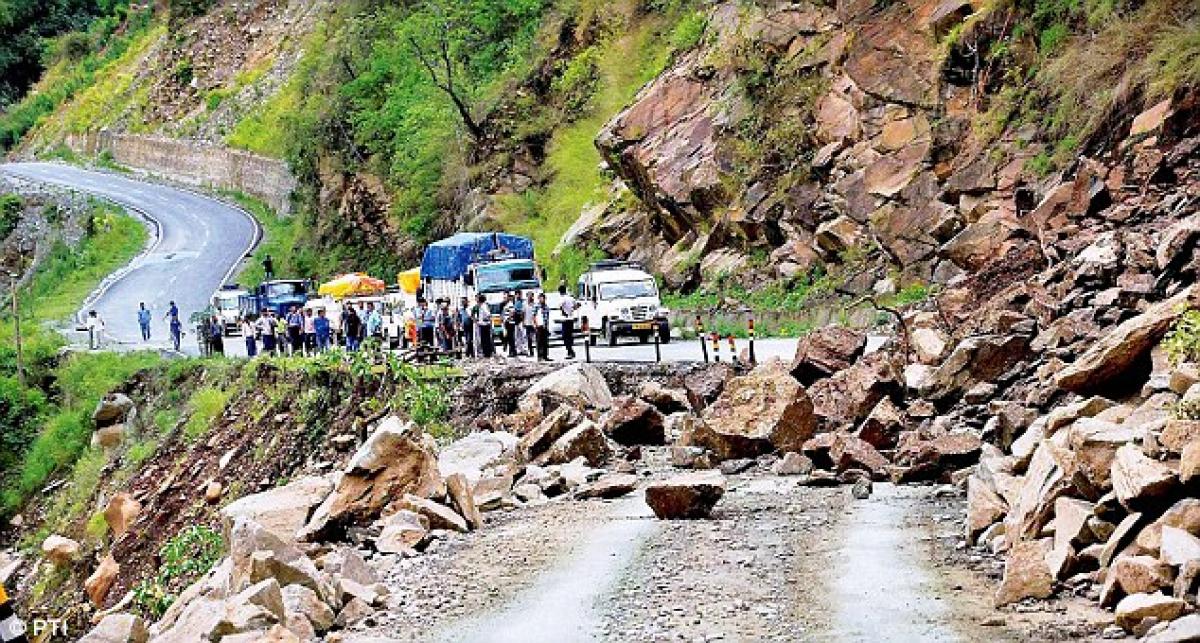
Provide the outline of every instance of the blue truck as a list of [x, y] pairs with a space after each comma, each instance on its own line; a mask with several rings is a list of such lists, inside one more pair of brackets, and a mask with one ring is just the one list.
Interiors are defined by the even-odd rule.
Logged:
[[302, 308], [315, 291], [312, 281], [307, 279], [278, 279], [264, 282], [256, 287], [249, 294], [241, 296], [241, 306], [242, 314], [258, 316], [267, 310], [272, 310], [278, 315], [286, 315], [290, 308], [294, 306], [298, 309]]
[[496, 331], [500, 330], [499, 317], [506, 292], [542, 292], [543, 273], [534, 259], [533, 241], [523, 236], [494, 232], [482, 233], [459, 233], [431, 244], [426, 249], [420, 269], [423, 295], [427, 300], [447, 299], [456, 305], [464, 296], [473, 304], [478, 294], [484, 294], [491, 310]]

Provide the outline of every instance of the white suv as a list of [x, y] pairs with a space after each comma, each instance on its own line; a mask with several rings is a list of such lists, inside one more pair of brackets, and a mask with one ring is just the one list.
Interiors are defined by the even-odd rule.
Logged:
[[[670, 339], [669, 310], [662, 306], [656, 280], [637, 263], [620, 261], [603, 261], [592, 265], [591, 269], [580, 277], [578, 283], [579, 311], [576, 318], [588, 317], [592, 332], [603, 336], [609, 346], [617, 345], [619, 337], [628, 335], [637, 337], [645, 344], [657, 333], [661, 343], [668, 343]], [[597, 335], [593, 334], [591, 341], [595, 344]]]

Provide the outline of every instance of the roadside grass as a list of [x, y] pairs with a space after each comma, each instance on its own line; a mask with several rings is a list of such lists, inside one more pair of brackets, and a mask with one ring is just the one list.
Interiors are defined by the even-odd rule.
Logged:
[[262, 239], [236, 277], [239, 284], [251, 289], [266, 280], [262, 261], [268, 254], [272, 257], [276, 278], [290, 277], [295, 278], [310, 277], [318, 273], [326, 264], [311, 247], [305, 245], [305, 235], [309, 233], [299, 216], [282, 216], [261, 200], [237, 191], [224, 190], [219, 193], [232, 200], [252, 215], [262, 228]]
[[123, 266], [139, 253], [147, 242], [148, 234], [143, 225], [118, 207], [95, 200], [90, 225], [92, 232], [74, 250], [61, 242], [51, 249], [49, 257], [28, 288], [22, 293], [23, 319], [27, 317], [33, 320], [56, 322], [71, 316], [86, 297], [106, 276]]
[[[71, 479], [79, 478], [78, 488], [86, 488], [94, 460], [80, 460], [89, 450], [92, 428], [89, 414], [99, 399], [135, 373], [159, 363], [159, 355], [146, 352], [125, 354], [76, 352], [58, 361], [55, 357], [65, 340], [46, 326], [69, 317], [103, 277], [128, 262], [142, 249], [148, 234], [140, 223], [114, 206], [95, 201], [88, 234], [75, 251], [64, 245], [55, 246], [28, 286], [21, 291], [22, 344], [28, 380], [42, 387], [29, 390], [44, 396], [46, 402], [36, 418], [23, 418], [22, 426], [10, 426], [12, 418], [6, 418], [0, 432], [26, 434], [34, 427], [28, 443], [6, 458], [6, 470], [0, 473], [0, 516], [12, 515], [53, 476], [71, 468]], [[4, 314], [0, 324], [0, 374], [11, 377], [16, 371], [15, 339], [12, 314]]]
[[[91, 479], [88, 468], [95, 465], [96, 450], [89, 447], [93, 429], [90, 414], [99, 399], [137, 372], [154, 366], [162, 360], [156, 353], [146, 352], [123, 354], [97, 352], [71, 354], [56, 371], [59, 394], [55, 410], [47, 415], [41, 429], [0, 491], [0, 515], [10, 515], [21, 507], [26, 500], [39, 491], [54, 474], [72, 467], [74, 472], [70, 477], [83, 484], [72, 485], [83, 490]], [[81, 456], [90, 451], [92, 460], [80, 460]]]
[[500, 198], [502, 226], [510, 231], [532, 237], [536, 250], [548, 271], [548, 283], [556, 283], [561, 279], [571, 280], [579, 274], [569, 274], [560, 261], [548, 259], [563, 235], [585, 207], [603, 201], [609, 181], [600, 170], [602, 158], [594, 143], [595, 136], [605, 124], [631, 101], [642, 86], [666, 68], [671, 52], [670, 33], [666, 31], [667, 19], [645, 19], [634, 30], [614, 35], [601, 45], [594, 59], [600, 79], [586, 115], [557, 130], [549, 144], [545, 167], [551, 180], [545, 188]]
[[231, 391], [215, 386], [206, 386], [196, 390], [192, 395], [188, 403], [190, 415], [184, 425], [183, 434], [186, 440], [193, 442], [204, 436], [210, 429], [213, 423], [224, 410], [232, 396]]

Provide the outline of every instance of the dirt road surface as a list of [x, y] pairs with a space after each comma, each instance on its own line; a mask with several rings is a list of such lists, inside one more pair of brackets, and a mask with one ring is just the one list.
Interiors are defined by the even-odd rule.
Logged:
[[413, 559], [380, 561], [391, 594], [389, 607], [346, 637], [346, 642], [387, 641], [992, 641], [1049, 640], [1095, 631], [1088, 618], [1104, 619], [1078, 605], [1059, 606], [1042, 613], [992, 610], [990, 602], [994, 586], [982, 573], [968, 569], [968, 553], [959, 549], [964, 499], [946, 489], [878, 484], [869, 500], [852, 500], [849, 487], [822, 488], [797, 486], [797, 479], [758, 472], [730, 477], [730, 488], [709, 521], [658, 521], [646, 510], [640, 490], [615, 501], [564, 501], [488, 514], [489, 523], [481, 532], [449, 535], [428, 554]]

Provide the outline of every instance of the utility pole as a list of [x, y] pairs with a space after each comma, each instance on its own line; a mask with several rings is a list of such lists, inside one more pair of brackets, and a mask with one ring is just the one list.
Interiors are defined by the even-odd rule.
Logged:
[[22, 387], [26, 386], [23, 358], [22, 339], [21, 334], [18, 289], [18, 273], [14, 272], [9, 272], [10, 277], [12, 308], [14, 323], [15, 344], [16, 352], [16, 365], [18, 380]]

